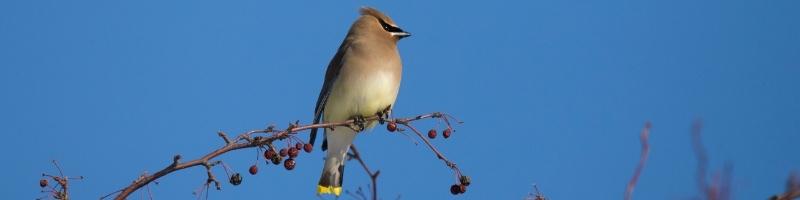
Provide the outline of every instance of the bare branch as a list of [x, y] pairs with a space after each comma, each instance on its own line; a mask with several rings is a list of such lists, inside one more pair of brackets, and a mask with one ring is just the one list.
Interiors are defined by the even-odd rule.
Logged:
[[644, 168], [648, 157], [649, 151], [649, 145], [648, 141], [651, 124], [650, 122], [646, 122], [641, 132], [640, 136], [640, 140], [642, 144], [641, 150], [641, 154], [639, 162], [635, 170], [633, 177], [629, 181], [627, 185], [624, 200], [631, 200], [633, 191]]
[[[232, 139], [228, 138], [225, 133], [219, 131], [218, 135], [227, 143], [224, 146], [214, 150], [199, 158], [185, 162], [180, 162], [180, 155], [173, 156], [173, 162], [165, 168], [154, 173], [137, 179], [121, 190], [115, 199], [120, 200], [125, 199], [132, 193], [154, 181], [162, 177], [177, 171], [197, 166], [205, 166], [208, 171], [208, 179], [207, 184], [214, 182], [218, 190], [221, 188], [219, 182], [210, 172], [210, 161], [215, 158], [228, 152], [241, 149], [260, 147], [265, 145], [270, 146], [273, 141], [286, 139], [303, 131], [318, 128], [332, 128], [341, 126], [350, 127], [356, 125], [356, 120], [346, 120], [348, 121], [315, 124], [301, 125], [297, 122], [292, 124], [285, 130], [276, 130], [272, 126], [268, 128], [248, 131], [239, 135]], [[446, 120], [448, 116], [443, 113], [435, 112], [434, 113], [424, 114], [408, 118], [402, 118], [389, 120], [401, 124], [413, 129], [419, 136], [423, 136], [409, 125], [410, 122], [423, 119], [432, 118], [442, 118], [449, 124]], [[454, 163], [448, 160], [425, 139], [421, 137], [438, 156], [445, 161], [447, 165], [456, 171], [458, 175], [461, 175], [460, 170], [456, 167]], [[363, 118], [364, 121], [369, 122], [381, 119], [381, 115], [377, 114]], [[250, 137], [256, 134], [264, 134], [264, 136], [256, 137]], [[374, 172], [374, 176], [377, 177], [378, 172]]]
[[789, 177], [786, 184], [786, 189], [784, 193], [776, 195], [770, 198], [770, 200], [790, 200], [800, 198], [800, 177], [796, 172], [792, 172]]
[[370, 176], [371, 182], [371, 188], [372, 200], [377, 200], [377, 179], [380, 173], [380, 171], [376, 171], [373, 173], [368, 167], [363, 160], [359, 152], [355, 146], [356, 145], [351, 145], [350, 148], [351, 152], [350, 157], [357, 160], [364, 169], [366, 173]]

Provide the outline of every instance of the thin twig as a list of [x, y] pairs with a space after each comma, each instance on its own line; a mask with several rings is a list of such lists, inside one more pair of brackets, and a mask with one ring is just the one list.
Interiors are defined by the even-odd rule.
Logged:
[[417, 129], [409, 124], [407, 123], [409, 122], [395, 121], [399, 124], [401, 124], [407, 127], [415, 133], [430, 149], [434, 152], [438, 159], [442, 160], [446, 165], [447, 166], [456, 172], [457, 177], [460, 177], [462, 174], [460, 170], [456, 165], [456, 164], [445, 157], [436, 147], [432, 145], [428, 139]]
[[702, 142], [701, 133], [702, 125], [702, 121], [698, 119], [693, 122], [691, 130], [692, 142], [694, 152], [697, 158], [697, 170], [696, 179], [698, 190], [706, 194], [706, 196], [710, 196], [708, 189], [708, 185], [706, 179], [706, 172], [707, 164], [708, 160], [706, 152]]
[[641, 153], [639, 162], [635, 170], [633, 177], [629, 181], [627, 185], [624, 200], [631, 200], [633, 191], [644, 168], [648, 157], [649, 151], [649, 145], [648, 141], [651, 124], [650, 122], [646, 122], [642, 130], [640, 135], [641, 149]]
[[786, 184], [786, 189], [784, 193], [776, 195], [770, 198], [772, 200], [790, 200], [800, 198], [800, 177], [796, 172], [792, 172], [789, 177]]
[[366, 173], [370, 176], [371, 182], [371, 192], [372, 200], [377, 200], [377, 179], [380, 173], [380, 171], [379, 170], [374, 172], [374, 173], [370, 170], [363, 160], [359, 152], [356, 148], [355, 145], [351, 145], [350, 148], [352, 155], [351, 153], [351, 158], [356, 159], [364, 169]]

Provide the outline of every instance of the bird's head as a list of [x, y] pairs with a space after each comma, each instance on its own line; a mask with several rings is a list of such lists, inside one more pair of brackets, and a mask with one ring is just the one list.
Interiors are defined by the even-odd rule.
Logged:
[[362, 7], [360, 10], [361, 15], [360, 19], [356, 21], [354, 28], [358, 28], [360, 32], [365, 32], [365, 33], [387, 38], [397, 41], [403, 38], [411, 36], [411, 34], [399, 28], [391, 18], [376, 9], [369, 7]]

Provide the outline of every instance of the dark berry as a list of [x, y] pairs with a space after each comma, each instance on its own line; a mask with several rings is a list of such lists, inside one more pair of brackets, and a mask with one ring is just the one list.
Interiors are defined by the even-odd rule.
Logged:
[[283, 158], [279, 156], [273, 156], [271, 160], [273, 164], [278, 165], [282, 162]]
[[295, 167], [296, 163], [294, 159], [291, 158], [284, 161], [284, 167], [288, 170], [293, 170]]
[[230, 178], [229, 182], [233, 185], [236, 185], [234, 186], [241, 184], [242, 180], [242, 178], [240, 174], [238, 173], [234, 173]]
[[253, 175], [257, 174], [258, 170], [258, 167], [256, 165], [252, 165], [249, 169], [249, 173], [252, 175]]
[[281, 149], [279, 153], [281, 157], [286, 157], [288, 154], [288, 149], [286, 148], [282, 148], [284, 149]]
[[290, 158], [295, 158], [299, 155], [299, 151], [300, 152], [298, 148], [296, 148], [292, 147], [294, 148], [289, 148], [288, 154]]
[[295, 148], [298, 149], [303, 149], [303, 144], [299, 142], [297, 144], [296, 142]]
[[444, 138], [449, 138], [451, 134], [452, 130], [451, 128], [448, 128], [444, 130], [443, 133], [442, 132]]
[[394, 122], [389, 122], [387, 125], [387, 130], [390, 132], [395, 132], [397, 129], [397, 124]]
[[306, 143], [303, 147], [304, 151], [308, 153], [312, 152], [313, 148], [313, 145], [312, 145], [308, 143]]
[[40, 187], [44, 187], [48, 186], [48, 180], [46, 179], [42, 179], [39, 181]]
[[430, 139], [434, 139], [436, 137], [437, 133], [435, 129], [431, 129], [430, 131], [429, 129], [428, 136]]
[[459, 185], [455, 185], [455, 184], [451, 186], [450, 189], [451, 194], [455, 195], [460, 194], [460, 187]]
[[277, 154], [274, 149], [270, 149], [266, 151], [265, 150], [264, 155], [265, 159], [269, 160], [272, 159], [272, 158], [277, 156]]

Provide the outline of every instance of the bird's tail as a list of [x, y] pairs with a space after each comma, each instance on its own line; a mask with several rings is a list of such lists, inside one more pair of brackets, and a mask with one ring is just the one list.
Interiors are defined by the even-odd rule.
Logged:
[[329, 129], [326, 134], [326, 139], [328, 143], [328, 147], [324, 167], [318, 184], [317, 191], [318, 194], [333, 194], [338, 196], [342, 193], [342, 188], [344, 165], [347, 153], [357, 132], [347, 128], [339, 128], [332, 131]]

